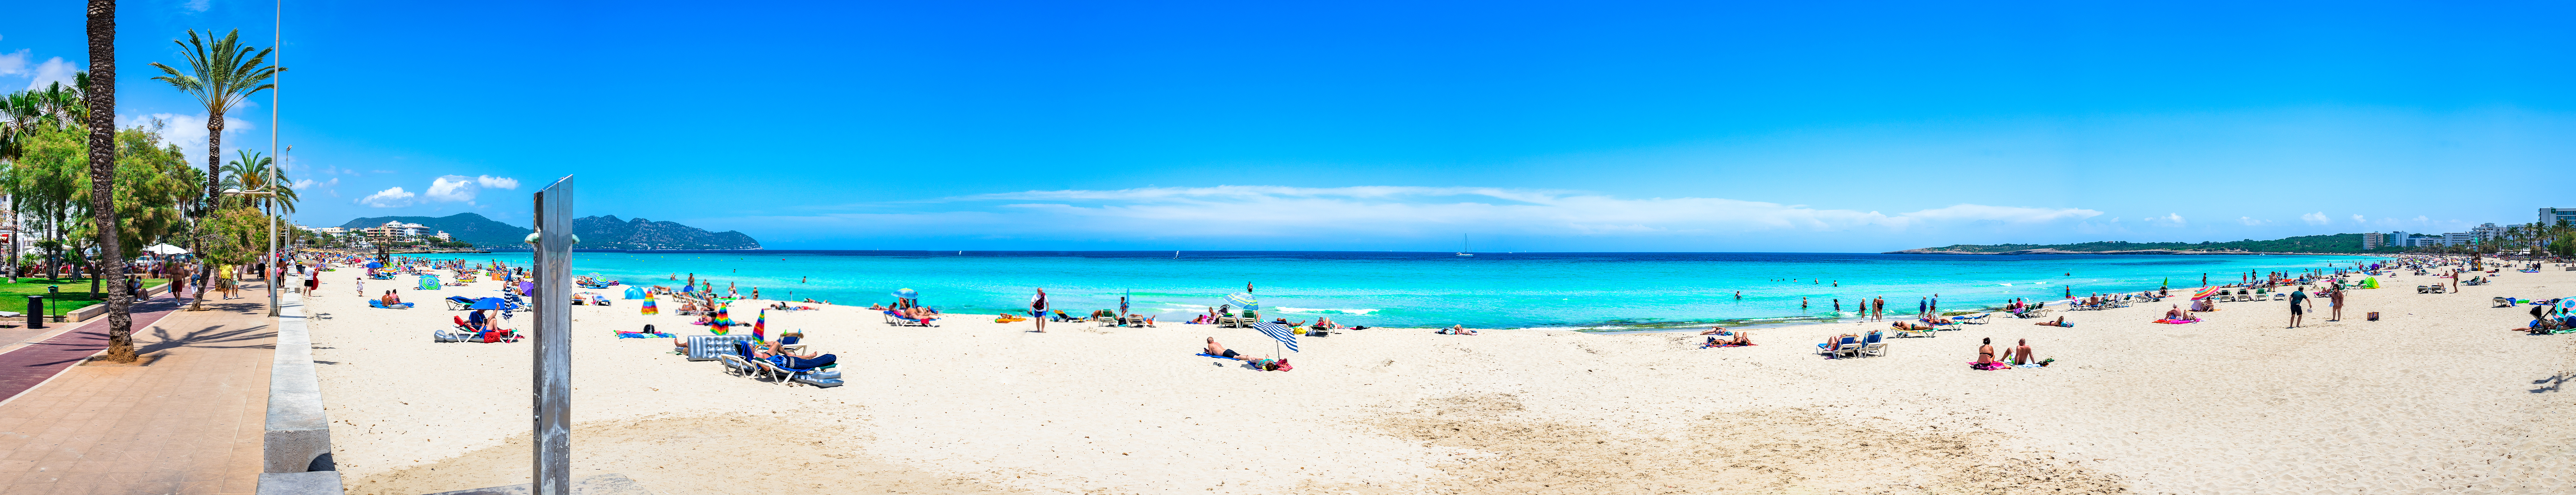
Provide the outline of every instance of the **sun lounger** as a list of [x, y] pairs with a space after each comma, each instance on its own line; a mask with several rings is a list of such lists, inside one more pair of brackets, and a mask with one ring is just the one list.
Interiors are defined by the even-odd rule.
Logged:
[[1908, 327], [1895, 329], [1898, 335], [1920, 337], [1937, 337], [1937, 333], [1935, 328]]
[[887, 310], [882, 312], [885, 322], [890, 325], [899, 326], [914, 326], [931, 327], [936, 325], [932, 323], [938, 317], [916, 319]]
[[1887, 344], [1884, 340], [1883, 332], [1870, 332], [1863, 341], [1860, 348], [1854, 352], [1855, 357], [1863, 357], [1874, 354], [1882, 356], [1886, 355], [1887, 349]]
[[1846, 353], [1858, 354], [1861, 344], [1858, 337], [1846, 336], [1837, 343], [1829, 345], [1821, 343], [1815, 345], [1819, 349], [1818, 354], [1837, 357]]

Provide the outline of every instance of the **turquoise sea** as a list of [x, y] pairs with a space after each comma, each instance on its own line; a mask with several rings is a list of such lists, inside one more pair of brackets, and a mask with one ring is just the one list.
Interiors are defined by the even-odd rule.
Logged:
[[[2176, 291], [2198, 286], [2205, 273], [2213, 283], [2236, 282], [2244, 273], [2330, 269], [2377, 258], [2354, 256], [2120, 256], [2084, 255], [1994, 256], [1803, 253], [1479, 253], [1472, 257], [1416, 252], [1119, 252], [728, 251], [722, 252], [581, 252], [574, 255], [575, 271], [642, 285], [677, 285], [691, 276], [713, 280], [719, 292], [734, 284], [747, 296], [755, 286], [769, 299], [816, 299], [856, 305], [890, 301], [896, 289], [919, 290], [924, 303], [950, 313], [996, 313], [1024, 308], [1033, 288], [1046, 288], [1056, 308], [1079, 314], [1118, 307], [1119, 297], [1132, 295], [1133, 311], [1186, 319], [1252, 284], [1266, 315], [1301, 320], [1327, 315], [1344, 324], [1399, 327], [1562, 328], [1613, 330], [1716, 324], [1745, 325], [1810, 322], [1849, 317], [1854, 300], [1885, 296], [1890, 310], [1913, 315], [1919, 298], [1939, 294], [1943, 310], [1957, 311], [1999, 305], [2012, 297], [2055, 298], [2074, 293], [2152, 290], [2169, 280]], [[425, 256], [527, 265], [529, 252]], [[1833, 312], [1833, 300], [1840, 299], [1847, 312]]]

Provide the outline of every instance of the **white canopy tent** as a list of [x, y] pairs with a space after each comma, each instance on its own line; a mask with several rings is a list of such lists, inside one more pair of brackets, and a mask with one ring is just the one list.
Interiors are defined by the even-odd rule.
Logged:
[[150, 246], [143, 249], [146, 252], [157, 254], [186, 254], [190, 252], [189, 250], [164, 243]]

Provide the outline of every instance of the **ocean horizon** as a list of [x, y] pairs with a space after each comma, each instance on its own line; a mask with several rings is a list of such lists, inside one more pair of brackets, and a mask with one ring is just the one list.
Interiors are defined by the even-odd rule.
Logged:
[[[2343, 267], [2379, 257], [2315, 255], [2028, 255], [2014, 256], [1851, 253], [1692, 253], [1684, 252], [1480, 253], [1468, 258], [1445, 252], [1359, 251], [1047, 251], [739, 250], [602, 252], [575, 253], [574, 271], [643, 286], [676, 286], [693, 278], [749, 296], [756, 287], [767, 298], [864, 305], [892, 301], [894, 290], [915, 289], [925, 304], [959, 316], [1023, 311], [1034, 289], [1046, 288], [1054, 307], [1078, 315], [1117, 307], [1124, 296], [1131, 311], [1179, 321], [1218, 305], [1251, 282], [1264, 314], [1299, 321], [1328, 316], [1345, 325], [1408, 327], [1545, 328], [1596, 331], [1633, 331], [1716, 325], [1781, 325], [1854, 319], [1859, 299], [1885, 297], [1891, 315], [1916, 315], [1917, 301], [1937, 295], [1945, 312], [1996, 307], [2014, 298], [2057, 299], [2068, 293], [2122, 292], [2199, 286], [2204, 273], [2213, 284], [2237, 282], [2241, 274]], [[529, 252], [416, 256], [527, 265]]]

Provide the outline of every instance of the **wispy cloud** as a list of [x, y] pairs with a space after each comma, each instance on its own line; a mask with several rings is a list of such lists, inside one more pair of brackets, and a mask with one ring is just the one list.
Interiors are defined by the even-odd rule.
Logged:
[[2366, 224], [2367, 222], [2365, 216], [2360, 214], [2354, 214], [2350, 216], [2356, 224]]
[[2320, 211], [2308, 214], [2304, 214], [2300, 216], [2301, 220], [2306, 223], [2313, 225], [2325, 225], [2331, 222], [2330, 217]]
[[449, 175], [436, 178], [425, 192], [426, 199], [445, 202], [472, 202], [482, 188], [515, 189], [519, 184], [514, 178], [485, 176], [469, 177], [458, 175]]
[[2250, 217], [2240, 217], [2240, 223], [2249, 226], [2258, 226], [2271, 223], [2271, 220], [2266, 220], [2254, 219]]
[[386, 189], [357, 200], [357, 204], [381, 208], [389, 208], [407, 206], [412, 204], [416, 194], [405, 190], [398, 186]]
[[36, 66], [29, 85], [26, 89], [41, 89], [52, 83], [58, 82], [68, 86], [75, 82], [73, 75], [79, 68], [59, 57], [52, 57]]
[[22, 49], [13, 53], [0, 54], [0, 75], [27, 75], [29, 62], [31, 58], [31, 49]]

